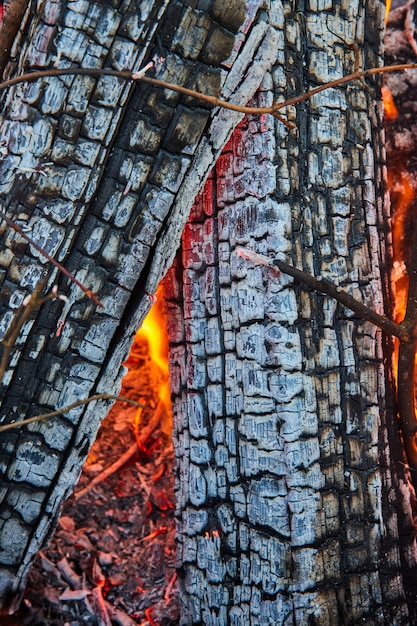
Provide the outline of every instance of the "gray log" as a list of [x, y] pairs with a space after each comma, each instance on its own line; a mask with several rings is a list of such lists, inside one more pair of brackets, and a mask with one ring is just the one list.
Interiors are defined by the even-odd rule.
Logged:
[[[390, 253], [389, 208], [384, 202], [383, 151], [379, 80], [332, 89], [288, 111], [298, 130], [290, 134], [270, 118], [248, 117], [238, 126], [193, 210], [183, 236], [182, 254], [168, 278], [169, 309], [175, 319], [182, 314], [182, 329], [172, 334], [171, 364], [175, 422], [179, 556], [183, 624], [316, 624], [332, 626], [343, 624], [409, 624], [415, 622], [415, 557], [410, 510], [410, 488], [404, 475], [403, 456], [392, 407], [392, 381], [385, 365], [391, 358], [391, 340], [326, 297], [308, 292], [286, 276], [277, 275], [238, 256], [239, 246], [287, 262], [314, 275], [330, 279], [379, 312], [390, 311], [387, 261]], [[264, 103], [298, 93], [354, 71], [355, 55], [345, 44], [358, 44], [360, 68], [381, 64], [376, 24], [382, 24], [381, 5], [372, 1], [350, 4], [348, 13], [338, 12], [338, 3], [313, 3], [296, 13], [284, 2], [274, 15], [279, 30], [280, 44], [277, 63], [264, 79], [256, 100]], [[318, 20], [317, 9], [326, 10]]]
[[[150, 297], [173, 258], [193, 200], [240, 115], [211, 109], [175, 94], [107, 77], [64, 76], [16, 86], [5, 95], [1, 139], [0, 190], [3, 208], [87, 287], [98, 293], [106, 309], [100, 310], [83, 296], [82, 292], [55, 271], [40, 254], [10, 230], [3, 228], [1, 245], [2, 293], [0, 325], [3, 334], [18, 306], [43, 275], [48, 274], [48, 288], [57, 283], [61, 292], [73, 303], [60, 337], [55, 337], [63, 302], [49, 302], [22, 331], [4, 380], [1, 411], [3, 424], [63, 406], [99, 391], [117, 392], [125, 369], [120, 365], [125, 360], [134, 333], [150, 306]], [[88, 0], [41, 2], [30, 2], [31, 18], [16, 45], [16, 71], [53, 66], [109, 67], [115, 69], [140, 69], [162, 47], [167, 59], [158, 77], [244, 103], [254, 93], [275, 56], [277, 37], [254, 0], [247, 16], [243, 1], [215, 2], [207, 12], [176, 2], [92, 2]], [[52, 427], [38, 423], [1, 436], [0, 598], [16, 607], [34, 556], [53, 530], [63, 501], [72, 490], [109, 403], [103, 402], [75, 409], [54, 421]]]

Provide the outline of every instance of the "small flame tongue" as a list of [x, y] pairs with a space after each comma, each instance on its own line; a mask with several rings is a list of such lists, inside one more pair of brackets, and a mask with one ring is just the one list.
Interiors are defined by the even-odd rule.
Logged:
[[153, 304], [141, 327], [138, 331], [136, 337], [138, 339], [145, 339], [149, 346], [149, 352], [150, 358], [160, 373], [158, 393], [160, 401], [163, 407], [161, 422], [161, 430], [170, 436], [172, 429], [172, 414], [168, 356], [168, 351], [169, 343], [167, 331], [166, 317], [164, 309], [163, 287], [160, 285], [156, 293], [156, 297], [152, 298]]
[[386, 0], [385, 18], [385, 22], [386, 24], [388, 20], [391, 7], [391, 0]]
[[[408, 278], [406, 270], [406, 264], [410, 256], [410, 235], [414, 228], [412, 222], [416, 219], [411, 208], [414, 198], [414, 189], [406, 168], [397, 164], [390, 167], [388, 163], [388, 183], [393, 211], [392, 222], [393, 262], [392, 282], [394, 293], [394, 318], [396, 322], [402, 321], [405, 315], [408, 287]], [[398, 118], [399, 112], [390, 89], [384, 84], [381, 89], [384, 107], [384, 114], [385, 122], [389, 122]], [[389, 2], [387, 2], [387, 16], [389, 11]]]
[[[393, 264], [391, 277], [394, 300], [393, 318], [399, 324], [404, 318], [406, 312], [409, 282], [406, 265], [410, 259], [412, 234], [414, 230], [414, 224], [417, 217], [413, 204], [414, 198], [414, 186], [405, 166], [397, 161], [388, 165], [388, 186], [390, 194], [392, 207], [392, 234]], [[384, 85], [382, 91], [385, 123], [395, 121], [399, 116], [399, 112], [391, 92], [388, 87]], [[398, 356], [399, 344], [396, 340], [394, 350], [394, 370], [396, 376], [398, 372]], [[387, 1], [387, 14], [389, 9]]]
[[392, 94], [389, 88], [384, 84], [381, 89], [382, 96], [383, 100], [384, 110], [384, 115], [386, 120], [393, 120], [398, 117], [399, 113]]
[[388, 181], [393, 207], [392, 229], [393, 249], [393, 272], [392, 279], [393, 283], [395, 304], [394, 313], [394, 318], [397, 323], [404, 319], [406, 307], [408, 287], [408, 278], [406, 270], [406, 263], [409, 261], [411, 244], [410, 237], [414, 228], [413, 223], [415, 219], [414, 213], [411, 209], [414, 198], [414, 190], [410, 180], [409, 176], [405, 170], [398, 172], [390, 171]]

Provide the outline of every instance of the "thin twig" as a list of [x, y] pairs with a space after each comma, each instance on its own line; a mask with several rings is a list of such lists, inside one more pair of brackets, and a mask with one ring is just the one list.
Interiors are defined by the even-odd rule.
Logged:
[[37, 283], [28, 301], [20, 306], [3, 337], [1, 341], [3, 352], [0, 364], [0, 385], [3, 380], [9, 360], [11, 351], [18, 337], [23, 326], [28, 320], [34, 310], [50, 299], [58, 297], [57, 295], [52, 293], [45, 296], [39, 295], [46, 284], [47, 276]]
[[177, 579], [177, 572], [175, 571], [169, 581], [164, 594], [164, 600], [166, 605], [168, 605], [171, 599], [171, 595]]
[[403, 342], [409, 341], [410, 337], [410, 331], [403, 323], [397, 324], [386, 316], [377, 313], [354, 298], [340, 287], [328, 280], [323, 278], [317, 278], [282, 261], [269, 259], [250, 250], [241, 248], [236, 251], [239, 255], [258, 264], [268, 266], [276, 272], [281, 272], [289, 275], [299, 282], [304, 284], [311, 289], [330, 296], [365, 320], [370, 322], [383, 330], [389, 334], [398, 338]]
[[285, 126], [291, 130], [297, 127], [277, 113], [278, 108], [283, 108], [284, 104], [278, 106], [274, 105], [271, 107], [253, 107], [234, 104], [223, 100], [215, 96], [212, 96], [170, 83], [162, 80], [140, 75], [133, 73], [132, 78], [160, 88], [168, 89], [206, 102], [210, 104], [214, 107], [217, 106], [238, 112], [249, 114], [271, 114], [281, 121]]
[[94, 303], [104, 309], [103, 303], [98, 298], [94, 292], [89, 289], [55, 259], [43, 248], [33, 240], [30, 236], [25, 233], [21, 227], [17, 224], [2, 211], [0, 209], [0, 217], [6, 221], [6, 223], [22, 237], [39, 252], [46, 258], [66, 276], [82, 290], [87, 297], [91, 299]]
[[106, 393], [99, 393], [83, 400], [79, 400], [60, 409], [12, 423], [3, 425], [0, 425], [0, 432], [23, 426], [38, 421], [44, 421], [57, 416], [62, 415], [76, 407], [88, 404], [94, 401], [103, 400], [111, 400], [129, 403], [139, 408], [145, 408], [145, 405], [126, 397], [114, 395]]
[[115, 462], [106, 468], [96, 476], [93, 479], [88, 485], [79, 491], [74, 493], [75, 501], [85, 496], [93, 487], [97, 485], [110, 476], [123, 466], [138, 450], [138, 446], [136, 440], [123, 455], [118, 458]]
[[129, 615], [120, 609], [114, 606], [109, 602], [106, 601], [106, 606], [109, 616], [112, 621], [119, 626], [137, 626], [137, 622], [130, 618]]
[[55, 68], [27, 73], [0, 83], [0, 91], [17, 84], [25, 82], [31, 82], [46, 77], [70, 75], [105, 76], [114, 76], [123, 80], [137, 80], [160, 88], [167, 89], [204, 101], [212, 105], [221, 107], [247, 114], [269, 114], [276, 116], [280, 109], [308, 100], [316, 94], [328, 89], [356, 80], [379, 74], [410, 69], [417, 69], [417, 63], [405, 63], [353, 72], [348, 75], [341, 77], [312, 89], [305, 93], [267, 107], [254, 107], [237, 105], [209, 95], [155, 78], [148, 77], [139, 72], [123, 71], [100, 68]]
[[101, 586], [97, 586], [92, 589], [91, 594], [91, 603], [94, 609], [94, 615], [97, 621], [98, 626], [112, 626], [111, 622], [103, 595]]
[[331, 81], [312, 89], [307, 93], [285, 100], [283, 103], [275, 104], [271, 107], [275, 111], [287, 106], [291, 106], [307, 100], [319, 93], [325, 90], [336, 87], [351, 81], [361, 79], [370, 76], [398, 71], [402, 71], [408, 69], [417, 69], [417, 63], [408, 63], [404, 64], [399, 64], [390, 66], [386, 66], [378, 68], [373, 68], [366, 70], [358, 71]]
[[141, 543], [145, 541], [150, 541], [155, 538], [161, 534], [165, 534], [168, 530], [167, 526], [162, 526], [158, 528], [153, 532], [141, 538], [137, 543]]
[[333, 298], [366, 320], [399, 339], [398, 376], [398, 412], [403, 439], [405, 452], [412, 482], [417, 493], [417, 428], [415, 374], [415, 365], [417, 349], [417, 224], [414, 231], [412, 249], [412, 256], [407, 269], [409, 278], [409, 286], [406, 313], [404, 319], [399, 325], [386, 317], [378, 314], [350, 296], [339, 287], [325, 279], [319, 279], [282, 261], [273, 260], [247, 249], [238, 249], [237, 254], [255, 263], [266, 266], [277, 272], [282, 272], [291, 276], [311, 289], [325, 294]]

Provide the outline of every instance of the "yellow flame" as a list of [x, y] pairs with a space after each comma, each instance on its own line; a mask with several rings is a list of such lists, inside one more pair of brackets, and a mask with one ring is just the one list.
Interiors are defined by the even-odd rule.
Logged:
[[150, 310], [137, 333], [138, 336], [145, 336], [149, 343], [150, 357], [160, 368], [165, 373], [169, 376], [168, 357], [168, 339], [166, 327], [166, 317], [164, 309], [163, 290], [162, 286], [159, 286], [156, 295], [156, 300]]
[[161, 425], [163, 431], [169, 434], [172, 428], [172, 412], [170, 382], [168, 358], [169, 340], [168, 338], [166, 316], [164, 306], [163, 288], [161, 284], [156, 291], [156, 300], [137, 333], [137, 337], [146, 339], [149, 345], [149, 352], [150, 358], [158, 368], [161, 374], [160, 382], [158, 392], [160, 400], [165, 410], [165, 415]]
[[[396, 174], [389, 172], [388, 179], [388, 184], [391, 196], [395, 198], [395, 202], [393, 206], [392, 230], [393, 252], [393, 259], [392, 280], [394, 299], [394, 307], [393, 316], [395, 321], [399, 323], [404, 319], [406, 311], [408, 292], [408, 276], [405, 263], [407, 260], [407, 243], [405, 238], [407, 214], [412, 202], [414, 198], [414, 191], [410, 179], [406, 170], [402, 170]], [[396, 379], [398, 372], [398, 358], [399, 344], [397, 339], [394, 344], [394, 374]]]
[[383, 85], [381, 89], [382, 97], [383, 98], [384, 112], [385, 119], [390, 120], [396, 119], [398, 116], [398, 110], [391, 92], [387, 86]]
[[387, 23], [390, 10], [391, 6], [391, 0], [386, 0], [386, 4], [385, 19], [385, 23]]
[[393, 253], [393, 259], [394, 269], [393, 276], [395, 296], [395, 319], [398, 323], [404, 318], [406, 306], [408, 287], [408, 277], [404, 262], [407, 261], [405, 245], [405, 230], [407, 214], [414, 197], [414, 191], [407, 172], [404, 169], [394, 183], [393, 177], [389, 175], [389, 185], [391, 192], [395, 191], [399, 191], [399, 197], [395, 204], [395, 209], [392, 221]]

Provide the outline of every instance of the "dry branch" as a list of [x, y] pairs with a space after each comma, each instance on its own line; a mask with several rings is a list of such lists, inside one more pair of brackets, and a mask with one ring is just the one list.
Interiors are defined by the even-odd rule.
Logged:
[[[269, 107], [249, 107], [236, 105], [202, 93], [158, 79], [145, 76], [145, 72], [152, 64], [139, 71], [134, 72], [95, 68], [71, 68], [59, 69], [53, 68], [21, 75], [0, 83], [0, 90], [24, 82], [30, 82], [47, 76], [80, 75], [99, 76], [103, 75], [114, 76], [124, 80], [138, 80], [160, 88], [168, 89], [197, 98], [214, 106], [218, 106], [248, 114], [270, 114], [278, 118], [288, 127], [294, 127], [278, 114], [279, 109], [307, 100], [316, 94], [327, 89], [358, 79], [377, 74], [408, 69], [417, 69], [417, 63], [408, 63], [355, 72], [315, 88], [308, 92]], [[316, 281], [312, 288], [332, 296], [363, 317], [403, 341], [408, 341], [407, 331], [384, 316], [380, 316], [346, 294], [340, 292], [340, 288], [333, 286], [325, 280], [321, 281], [321, 289], [315, 277], [310, 277], [308, 281]], [[24, 230], [1, 210], [0, 217], [31, 245], [43, 255], [65, 275], [73, 282], [78, 285], [83, 292], [99, 306], [104, 308], [102, 303], [95, 294], [78, 280], [23, 231]], [[3, 378], [11, 347], [4, 351], [0, 369], [0, 381]], [[299, 273], [298, 279], [305, 282]], [[301, 272], [293, 268], [293, 272]], [[326, 289], [332, 291], [329, 294]]]
[[91, 595], [91, 603], [93, 607], [97, 621], [98, 626], [112, 626], [110, 617], [107, 610], [107, 606], [102, 593], [102, 589], [99, 585], [92, 590]]
[[370, 322], [389, 334], [394, 336], [404, 343], [410, 341], [410, 333], [408, 327], [404, 323], [398, 324], [393, 321], [386, 316], [377, 313], [354, 298], [340, 287], [328, 280], [323, 278], [317, 278], [282, 261], [276, 260], [272, 260], [247, 249], [237, 249], [239, 255], [258, 264], [264, 265], [279, 273], [280, 272], [284, 273], [293, 277], [296, 281], [304, 284], [311, 289], [332, 297], [341, 304], [351, 310], [363, 319]]
[[62, 415], [76, 407], [88, 404], [94, 401], [103, 400], [111, 400], [129, 403], [139, 408], [144, 408], [144, 405], [124, 396], [117, 396], [106, 393], [99, 393], [83, 400], [79, 400], [60, 409], [36, 416], [12, 423], [3, 425], [0, 425], [0, 432], [23, 426], [34, 422], [46, 420], [57, 416]]
[[272, 106], [260, 107], [242, 106], [225, 101], [217, 97], [212, 96], [155, 78], [145, 76], [143, 71], [133, 72], [126, 70], [121, 71], [101, 68], [65, 68], [59, 69], [55, 68], [27, 73], [0, 83], [0, 91], [17, 84], [25, 82], [32, 82], [45, 77], [71, 75], [104, 76], [114, 76], [124, 80], [130, 81], [134, 80], [143, 82], [160, 88], [167, 89], [193, 97], [212, 105], [217, 106], [246, 114], [269, 114], [279, 118], [289, 127], [294, 128], [292, 124], [283, 119], [277, 112], [282, 109], [310, 99], [316, 94], [352, 81], [380, 74], [409, 69], [417, 69], [417, 63], [406, 63], [357, 71], [314, 88], [307, 92], [286, 100], [280, 103], [275, 102]]
[[171, 594], [177, 580], [177, 572], [175, 571], [168, 583], [164, 594], [164, 599], [167, 605], [170, 602], [171, 598]]
[[363, 319], [372, 323], [387, 333], [399, 339], [398, 376], [398, 411], [404, 444], [404, 448], [414, 487], [417, 492], [417, 423], [415, 390], [415, 364], [417, 349], [417, 224], [414, 233], [412, 249], [412, 257], [408, 267], [409, 285], [406, 313], [404, 320], [399, 324], [367, 307], [327, 279], [317, 278], [282, 261], [270, 259], [247, 249], [238, 249], [237, 254], [257, 264], [264, 265], [277, 272], [281, 272], [291, 276], [297, 281], [304, 284], [309, 288], [329, 296], [355, 313]]
[[2, 211], [0, 211], [0, 217], [5, 220], [7, 224], [39, 252], [56, 267], [67, 277], [81, 289], [87, 297], [91, 299], [94, 303], [104, 309], [104, 306], [97, 296], [66, 269], [43, 248], [33, 240], [30, 236], [25, 233], [21, 227], [17, 224]]
[[114, 607], [111, 603], [106, 601], [105, 603], [108, 614], [110, 618], [113, 622], [119, 626], [137, 626], [137, 622], [130, 618], [125, 612], [118, 608]]
[[98, 474], [87, 486], [74, 494], [74, 498], [77, 500], [83, 497], [95, 486], [99, 484], [114, 473], [128, 461], [138, 450], [138, 446], [136, 440], [123, 455], [116, 461], [111, 465]]
[[31, 295], [27, 297], [21, 306], [20, 306], [9, 327], [5, 333], [1, 341], [3, 348], [3, 352], [0, 364], [0, 385], [2, 381], [9, 361], [11, 351], [20, 333], [23, 326], [29, 319], [33, 311], [50, 299], [61, 298], [54, 289], [49, 295], [39, 295], [46, 284], [47, 276], [36, 285]]

